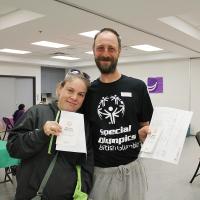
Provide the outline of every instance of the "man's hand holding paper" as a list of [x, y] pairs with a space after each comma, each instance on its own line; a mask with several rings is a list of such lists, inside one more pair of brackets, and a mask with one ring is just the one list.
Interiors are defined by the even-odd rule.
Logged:
[[155, 107], [154, 111], [150, 125], [151, 134], [148, 135], [142, 147], [140, 157], [152, 158], [172, 163], [177, 165], [182, 151], [187, 132], [192, 116], [193, 112], [178, 109], [163, 107]]

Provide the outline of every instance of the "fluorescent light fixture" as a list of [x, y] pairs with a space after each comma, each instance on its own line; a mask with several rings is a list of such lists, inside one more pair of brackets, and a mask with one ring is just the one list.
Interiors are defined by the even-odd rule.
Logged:
[[168, 16], [170, 17], [159, 18], [158, 20], [178, 30], [199, 40], [200, 40], [200, 31], [188, 23], [187, 23], [183, 20], [178, 17], [174, 16]]
[[89, 54], [93, 55], [93, 51], [89, 51], [84, 53]]
[[70, 45], [68, 45], [57, 43], [46, 41], [41, 41], [32, 43], [34, 45], [42, 46], [46, 47], [55, 48], [61, 48], [69, 46]]
[[78, 34], [80, 35], [92, 38], [96, 37], [94, 36], [100, 31], [96, 30], [94, 30], [92, 31], [80, 33]]
[[0, 49], [0, 52], [7, 53], [20, 54], [27, 54], [32, 52], [29, 51], [25, 51], [12, 49], [8, 49], [4, 48], [6, 49]]
[[79, 60], [80, 58], [73, 57], [65, 56], [52, 56], [52, 58], [59, 59], [68, 60], [72, 60], [70, 61], [75, 60]]
[[22, 10], [18, 9], [12, 12], [8, 12], [10, 13], [4, 15], [0, 17], [0, 30], [2, 30], [13, 26], [27, 22], [33, 20], [43, 17], [44, 15], [37, 13], [26, 10]]
[[158, 51], [163, 50], [163, 49], [153, 46], [145, 44], [143, 45], [138, 45], [132, 46], [130, 47], [134, 48], [145, 51]]

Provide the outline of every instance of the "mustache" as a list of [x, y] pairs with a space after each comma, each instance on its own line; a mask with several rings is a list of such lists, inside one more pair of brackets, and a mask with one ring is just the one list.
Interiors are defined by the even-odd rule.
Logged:
[[102, 57], [97, 58], [98, 61], [112, 61], [112, 58], [102, 56]]

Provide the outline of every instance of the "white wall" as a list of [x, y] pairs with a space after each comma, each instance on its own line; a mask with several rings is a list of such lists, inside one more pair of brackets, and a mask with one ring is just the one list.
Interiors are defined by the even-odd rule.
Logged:
[[191, 62], [191, 110], [194, 112], [192, 120], [192, 130], [195, 134], [198, 131], [200, 131], [200, 88], [199, 90], [200, 86], [200, 59], [192, 59]]
[[[161, 94], [150, 94], [152, 100], [153, 106], [165, 106], [177, 108], [187, 110], [192, 110], [194, 113], [191, 124], [191, 133], [194, 134], [200, 129], [200, 108], [199, 104], [200, 100], [199, 84], [200, 64], [200, 59], [186, 59], [182, 60], [173, 60], [139, 63], [119, 64], [118, 69], [124, 74], [135, 77], [141, 79], [146, 82], [148, 77], [154, 77], [159, 76], [163, 77], [164, 83], [164, 92]], [[0, 62], [0, 74], [4, 75], [35, 76], [36, 78], [36, 103], [40, 103], [41, 87], [41, 73], [40, 66], [25, 65], [17, 64], [12, 64], [4, 63]], [[81, 70], [84, 71], [90, 75], [92, 80], [96, 79], [100, 74], [96, 66], [92, 66], [90, 67], [81, 67]]]
[[40, 66], [35, 66], [28, 64], [17, 64], [0, 62], [0, 75], [4, 75], [19, 76], [31, 76], [36, 78], [36, 104], [40, 102], [41, 96], [41, 71]]
[[188, 101], [189, 103], [189, 84], [190, 80], [189, 69], [189, 60], [183, 60], [175, 61], [171, 60], [173, 61], [143, 63], [131, 65], [127, 65], [120, 69], [125, 74], [141, 79], [147, 83], [147, 78], [150, 77], [163, 77], [163, 93], [151, 93], [150, 95], [154, 106], [167, 106], [181, 109], [185, 109], [188, 110], [189, 108]]
[[[200, 105], [199, 107], [200, 97], [198, 86], [199, 79], [198, 77], [200, 73], [200, 59], [195, 59], [190, 62], [190, 59], [186, 59], [182, 60], [172, 60], [151, 62], [122, 64], [118, 64], [118, 69], [124, 74], [137, 78], [142, 79], [147, 84], [147, 77], [155, 77], [159, 76], [163, 77], [163, 93], [157, 94], [150, 94], [151, 99], [154, 106], [163, 106], [170, 107], [187, 110], [192, 110], [194, 113], [193, 118], [191, 124], [191, 134], [195, 134], [200, 128]], [[92, 80], [99, 76], [98, 69], [94, 66], [90, 67], [85, 67], [81, 69], [92, 76]]]

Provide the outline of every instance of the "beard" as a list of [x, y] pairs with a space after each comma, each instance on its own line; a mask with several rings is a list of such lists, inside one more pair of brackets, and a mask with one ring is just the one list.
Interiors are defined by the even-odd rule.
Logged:
[[[95, 57], [95, 62], [98, 68], [102, 74], [109, 74], [113, 73], [116, 69], [118, 61], [118, 59], [111, 58], [105, 57]], [[101, 61], [110, 61], [110, 64], [101, 64]]]

